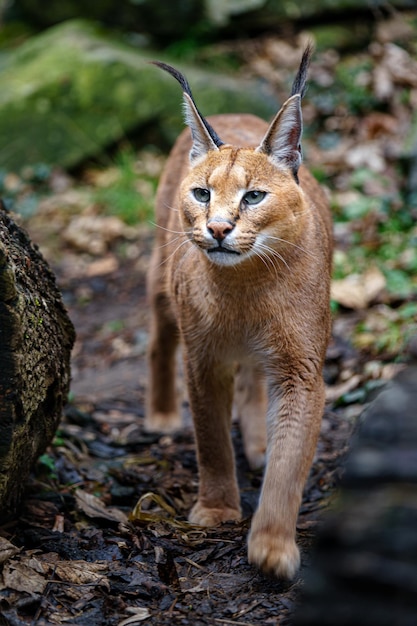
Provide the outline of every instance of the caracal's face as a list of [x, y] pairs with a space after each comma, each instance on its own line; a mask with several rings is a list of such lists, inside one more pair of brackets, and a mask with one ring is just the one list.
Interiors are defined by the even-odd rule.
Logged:
[[226, 266], [235, 265], [255, 255], [266, 263], [276, 259], [285, 264], [280, 254], [289, 245], [295, 245], [302, 226], [302, 217], [305, 206], [303, 193], [289, 170], [280, 168], [265, 155], [249, 148], [236, 148], [224, 145], [217, 151], [211, 151], [193, 167], [182, 183], [180, 192], [182, 225], [187, 236], [214, 264]]

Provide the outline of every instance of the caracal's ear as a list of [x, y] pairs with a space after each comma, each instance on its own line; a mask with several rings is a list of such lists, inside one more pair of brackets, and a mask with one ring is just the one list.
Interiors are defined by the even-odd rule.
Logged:
[[303, 54], [299, 69], [293, 83], [291, 91], [291, 96], [283, 105], [271, 123], [270, 126], [257, 151], [267, 154], [278, 165], [282, 165], [292, 170], [295, 178], [298, 181], [297, 173], [302, 161], [301, 140], [302, 130], [303, 129], [301, 107], [301, 100], [305, 92], [306, 78], [309, 63], [313, 49], [312, 44], [309, 43]]
[[164, 70], [174, 77], [180, 84], [183, 89], [185, 120], [191, 131], [193, 143], [190, 153], [190, 159], [192, 163], [204, 156], [211, 150], [218, 150], [223, 143], [214, 130], [207, 121], [201, 114], [196, 105], [188, 82], [184, 76], [177, 70], [171, 66], [162, 62], [156, 61], [152, 61], [150, 62]]

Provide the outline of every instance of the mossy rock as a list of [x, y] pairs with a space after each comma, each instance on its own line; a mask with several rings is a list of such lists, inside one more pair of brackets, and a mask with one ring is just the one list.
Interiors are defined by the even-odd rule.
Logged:
[[16, 2], [8, 3], [3, 9], [5, 20], [20, 20], [33, 26], [37, 29], [44, 29], [70, 19], [83, 19], [97, 21], [112, 28], [116, 28], [125, 32], [140, 32], [153, 39], [160, 40], [162, 46], [172, 41], [177, 41], [204, 18], [205, 5], [204, 0], [171, 0], [167, 1], [143, 0], [120, 0], [116, 3], [112, 0], [102, 0], [94, 2], [87, 2], [80, 0], [48, 0], [47, 11], [44, 4], [38, 0], [20, 0]]
[[[0, 167], [7, 169], [19, 169], [23, 166], [40, 162], [68, 167], [75, 166], [87, 158], [99, 154], [108, 146], [126, 136], [129, 132], [154, 123], [161, 137], [172, 141], [183, 126], [181, 108], [181, 91], [176, 81], [148, 63], [149, 57], [136, 49], [114, 40], [90, 23], [76, 20], [64, 23], [30, 39], [19, 48], [0, 58], [0, 135], [2, 139], [0, 154]], [[205, 115], [223, 112], [250, 112], [269, 118], [275, 111], [278, 105], [265, 86], [255, 81], [243, 81], [232, 77], [204, 72], [192, 67], [181, 67], [191, 82], [200, 108]]]
[[[372, 11], [383, 10], [386, 6], [386, 0], [374, 0], [370, 3], [359, 0], [311, 0], [303, 2], [296, 2], [292, 0], [205, 0], [206, 12], [211, 24], [220, 28], [225, 27], [228, 32], [239, 33], [243, 27], [246, 32], [254, 33], [266, 30], [272, 32], [274, 28], [281, 29], [283, 23], [302, 21], [303, 22], [317, 23], [321, 21], [334, 20], [342, 17], [343, 21], [365, 15], [372, 16]], [[400, 9], [411, 9], [415, 7], [415, 0], [391, 0], [390, 6]]]
[[[78, 0], [49, 0], [46, 11], [44, 4], [38, 0], [19, 0], [19, 2], [5, 2], [2, 16], [6, 22], [16, 18], [36, 28], [46, 28], [69, 19], [80, 18], [97, 21], [112, 28], [117, 28], [126, 32], [139, 33], [162, 47], [182, 40], [203, 38], [206, 42], [222, 38], [225, 32], [239, 36], [265, 32], [281, 32], [283, 22], [307, 21], [317, 23], [342, 16], [344, 22], [346, 17], [371, 16], [379, 10], [384, 11], [387, 5], [387, 0], [318, 0], [299, 2], [292, 0], [121, 0], [116, 3], [112, 0], [102, 0], [98, 2], [82, 2]], [[390, 0], [389, 6], [399, 9], [411, 9], [415, 7], [415, 0]]]

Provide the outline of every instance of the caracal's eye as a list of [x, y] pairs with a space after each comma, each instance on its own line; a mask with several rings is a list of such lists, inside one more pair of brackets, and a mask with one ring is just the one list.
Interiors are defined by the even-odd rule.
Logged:
[[208, 203], [210, 200], [210, 192], [208, 189], [202, 188], [196, 188], [192, 190], [192, 192], [195, 198], [198, 202], [204, 203]]
[[260, 203], [265, 197], [266, 196], [266, 192], [258, 190], [253, 190], [246, 193], [245, 193], [243, 197], [243, 201], [248, 205], [256, 205]]

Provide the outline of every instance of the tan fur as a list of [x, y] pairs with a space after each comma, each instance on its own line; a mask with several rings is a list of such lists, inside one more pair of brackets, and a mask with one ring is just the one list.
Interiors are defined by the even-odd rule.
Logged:
[[[331, 223], [326, 199], [319, 185], [302, 165], [298, 185], [291, 171], [257, 149], [269, 127], [265, 122], [251, 115], [219, 115], [208, 119], [225, 144], [190, 162], [191, 137], [188, 129], [181, 134], [169, 158], [158, 190], [156, 212], [159, 225], [147, 283], [153, 312], [149, 350], [150, 378], [145, 427], [152, 430], [173, 431], [181, 425], [175, 390], [175, 352], [179, 339], [182, 344], [189, 397], [195, 428], [200, 478], [198, 500], [190, 514], [190, 522], [212, 525], [242, 516], [230, 432], [234, 387], [235, 409], [241, 420], [245, 449], [250, 465], [258, 468], [263, 462], [267, 440], [267, 461], [259, 506], [253, 518], [248, 547], [249, 560], [267, 572], [291, 579], [299, 564], [299, 552], [295, 542], [296, 522], [304, 485], [314, 454], [324, 405], [323, 364], [330, 330], [329, 285], [331, 258]], [[203, 251], [212, 244], [207, 243], [207, 223], [214, 224], [213, 229], [223, 229], [232, 221], [234, 225], [232, 246], [243, 255], [229, 265], [215, 262]], [[256, 207], [242, 207], [241, 196], [247, 190], [268, 191], [267, 197]], [[212, 189], [209, 206], [202, 208], [190, 191], [195, 188]], [[267, 250], [249, 253], [261, 232], [277, 238], [266, 240]]]

